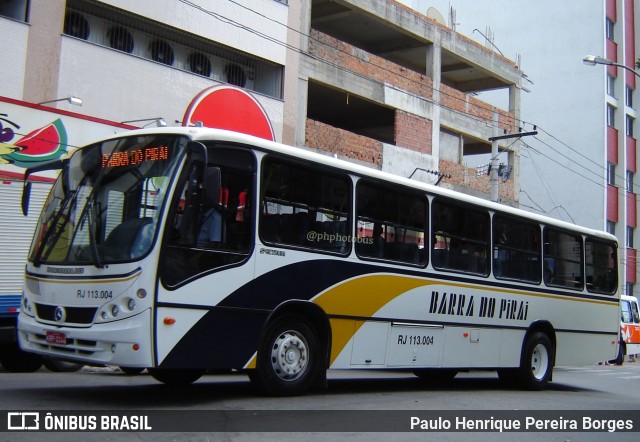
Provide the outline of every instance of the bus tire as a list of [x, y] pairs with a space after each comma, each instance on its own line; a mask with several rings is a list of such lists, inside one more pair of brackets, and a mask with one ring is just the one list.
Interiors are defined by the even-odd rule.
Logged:
[[205, 370], [201, 369], [170, 369], [152, 368], [154, 369], [147, 369], [154, 379], [164, 384], [172, 386], [182, 386], [190, 384], [196, 381], [204, 374]]
[[275, 321], [268, 328], [258, 350], [256, 370], [249, 377], [267, 394], [273, 396], [291, 396], [303, 394], [314, 382], [321, 366], [319, 354], [319, 341], [313, 327], [303, 320], [296, 317], [286, 316]]
[[553, 345], [547, 335], [541, 332], [535, 332], [530, 335], [526, 341], [521, 359], [521, 365], [518, 374], [518, 380], [521, 387], [528, 390], [541, 390], [545, 388], [551, 378], [554, 362], [554, 352]]
[[611, 362], [615, 364], [616, 365], [621, 366], [623, 365], [626, 354], [626, 345], [624, 341], [621, 341], [619, 346], [618, 349], [618, 353], [615, 359]]
[[8, 372], [23, 373], [29, 373], [34, 372], [41, 368], [43, 364], [43, 357], [39, 355], [22, 351], [19, 347], [17, 343], [13, 344], [10, 344], [0, 347], [0, 363]]
[[80, 370], [85, 364], [70, 362], [54, 358], [44, 357], [44, 366], [49, 370], [53, 372], [76, 372]]
[[133, 367], [119, 366], [119, 369], [126, 375], [132, 376], [137, 375], [141, 373], [145, 370], [145, 368], [139, 367]]

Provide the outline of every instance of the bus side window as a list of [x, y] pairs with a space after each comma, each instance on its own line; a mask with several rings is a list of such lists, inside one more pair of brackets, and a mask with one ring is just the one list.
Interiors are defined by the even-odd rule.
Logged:
[[223, 241], [225, 226], [223, 215], [228, 203], [229, 190], [221, 186], [221, 172], [219, 168], [215, 167], [210, 167], [206, 169], [203, 185], [203, 199], [201, 219], [197, 242], [198, 247], [217, 247]]
[[638, 304], [634, 302], [632, 303], [631, 304], [631, 309], [634, 323], [640, 323], [640, 313], [638, 310]]
[[424, 248], [428, 206], [425, 195], [400, 186], [385, 186], [363, 179], [358, 182], [356, 195], [357, 203], [357, 231], [356, 252], [359, 257], [370, 259], [381, 259], [422, 266], [426, 265], [427, 258]]
[[252, 229], [254, 225], [251, 203], [255, 165], [255, 158], [250, 151], [238, 148], [217, 147], [209, 151], [209, 162], [201, 183], [194, 179], [195, 173], [185, 169], [180, 188], [169, 209], [167, 228], [165, 233], [163, 254], [161, 258], [161, 276], [163, 283], [170, 287], [175, 287], [190, 279], [229, 265], [239, 264], [247, 258], [252, 250]]
[[489, 259], [490, 219], [488, 211], [478, 208], [467, 207], [441, 198], [436, 198], [432, 205], [432, 239], [431, 250], [434, 267], [438, 269], [465, 272], [488, 276], [490, 264]]
[[624, 323], [628, 323], [632, 322], [632, 320], [631, 303], [627, 301], [621, 301], [620, 306], [621, 304], [621, 321]]

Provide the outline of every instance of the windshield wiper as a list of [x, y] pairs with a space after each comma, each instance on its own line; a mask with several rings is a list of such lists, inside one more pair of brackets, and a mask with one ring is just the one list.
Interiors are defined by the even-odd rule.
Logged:
[[81, 224], [83, 223], [85, 218], [86, 218], [88, 224], [89, 234], [89, 238], [90, 248], [94, 262], [94, 266], [98, 268], [104, 268], [104, 265], [101, 260], [97, 244], [96, 233], [94, 229], [94, 223], [93, 214], [94, 206], [93, 199], [94, 192], [93, 190], [87, 198], [87, 200], [82, 218]]
[[[64, 230], [69, 221], [69, 217], [65, 217], [64, 222], [57, 228], [58, 224], [63, 214], [69, 206], [76, 199], [77, 192], [70, 192], [69, 197], [65, 199], [56, 213], [51, 223], [49, 228], [40, 242], [40, 246], [33, 260], [34, 266], [38, 267], [42, 264], [42, 260], [45, 248], [50, 244], [48, 255], [53, 250], [53, 246], [58, 240], [58, 239]], [[53, 243], [49, 242], [53, 240]]]

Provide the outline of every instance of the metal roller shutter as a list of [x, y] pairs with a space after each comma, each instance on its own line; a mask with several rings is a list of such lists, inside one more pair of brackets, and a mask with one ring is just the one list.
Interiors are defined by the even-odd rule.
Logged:
[[52, 183], [33, 183], [28, 217], [23, 216], [21, 208], [21, 200], [23, 185], [22, 181], [3, 180], [0, 184], [0, 295], [21, 295], [26, 259], [36, 224], [44, 202], [52, 186]]

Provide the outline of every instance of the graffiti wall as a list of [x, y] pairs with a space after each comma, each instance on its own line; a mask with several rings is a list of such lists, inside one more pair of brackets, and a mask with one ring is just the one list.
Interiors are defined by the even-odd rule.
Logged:
[[[25, 168], [30, 167], [67, 156], [76, 149], [103, 137], [134, 128], [131, 126], [91, 117], [80, 114], [16, 100], [0, 96], [0, 176], [4, 179], [22, 179]], [[35, 180], [49, 181], [55, 178], [57, 172], [44, 172], [33, 176]]]

